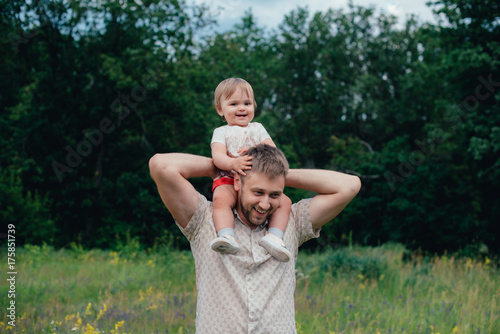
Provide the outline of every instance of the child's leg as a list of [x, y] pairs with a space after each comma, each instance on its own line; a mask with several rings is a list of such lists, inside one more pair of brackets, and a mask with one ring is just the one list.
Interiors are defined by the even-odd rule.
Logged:
[[281, 198], [280, 204], [277, 210], [273, 213], [269, 219], [269, 230], [268, 228], [269, 233], [273, 233], [281, 239], [282, 239], [287, 226], [292, 204], [291, 200], [287, 196], [283, 194]]
[[236, 197], [237, 195], [233, 185], [220, 185], [214, 190], [213, 199], [213, 220], [215, 227], [217, 233], [225, 228], [234, 228], [234, 216], [232, 210], [236, 204]]
[[290, 199], [285, 195], [283, 195], [280, 202], [280, 205], [277, 210], [273, 213], [269, 219], [269, 227], [268, 232], [258, 243], [263, 247], [275, 258], [282, 262], [288, 262], [291, 257], [291, 253], [286, 248], [282, 239], [287, 226], [292, 203]]
[[217, 252], [234, 254], [238, 251], [239, 246], [234, 237], [234, 218], [232, 209], [236, 203], [236, 197], [237, 195], [233, 185], [226, 185], [219, 185], [214, 191], [213, 202], [213, 221], [218, 237], [212, 241], [211, 248]]

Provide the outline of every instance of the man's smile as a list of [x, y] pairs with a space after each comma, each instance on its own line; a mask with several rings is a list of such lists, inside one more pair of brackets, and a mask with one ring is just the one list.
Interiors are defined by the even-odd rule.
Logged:
[[261, 210], [255, 207], [254, 206], [255, 211], [261, 215], [263, 215], [267, 213], [269, 211], [267, 210]]

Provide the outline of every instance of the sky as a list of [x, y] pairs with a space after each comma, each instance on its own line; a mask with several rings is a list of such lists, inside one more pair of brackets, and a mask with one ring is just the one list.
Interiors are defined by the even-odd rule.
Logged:
[[[187, 3], [194, 3], [199, 4], [204, 3], [209, 6], [211, 13], [217, 14], [218, 25], [215, 30], [221, 32], [225, 31], [233, 27], [235, 23], [240, 23], [245, 11], [251, 8], [258, 26], [267, 30], [277, 28], [279, 24], [283, 22], [284, 16], [298, 7], [308, 6], [310, 14], [319, 11], [325, 12], [328, 8], [348, 10], [348, 0], [256, 0], [252, 1], [240, 0], [186, 0]], [[378, 12], [390, 13], [398, 17], [400, 23], [405, 22], [407, 17], [411, 14], [417, 15], [420, 22], [436, 22], [431, 9], [425, 5], [428, 0], [353, 0], [353, 4], [365, 7], [374, 6]]]

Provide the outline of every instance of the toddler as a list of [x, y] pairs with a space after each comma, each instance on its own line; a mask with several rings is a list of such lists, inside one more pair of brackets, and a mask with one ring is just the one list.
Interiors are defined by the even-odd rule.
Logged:
[[[221, 82], [215, 90], [214, 104], [217, 112], [227, 124], [214, 130], [211, 145], [213, 162], [221, 171], [219, 176], [214, 180], [213, 189], [213, 220], [218, 237], [212, 241], [211, 248], [215, 251], [222, 253], [235, 254], [240, 248], [235, 238], [233, 209], [236, 205], [237, 195], [233, 185], [234, 184], [233, 173], [238, 173], [246, 177], [245, 171], [251, 169], [251, 156], [241, 156], [248, 148], [262, 143], [276, 147], [266, 130], [260, 123], [252, 122], [256, 105], [252, 87], [249, 83], [240, 78], [230, 78]], [[258, 243], [279, 261], [286, 262], [290, 261], [291, 255], [284, 245], [283, 236], [287, 225], [291, 207], [291, 200], [283, 194], [281, 198], [280, 205], [270, 217], [268, 232]]]

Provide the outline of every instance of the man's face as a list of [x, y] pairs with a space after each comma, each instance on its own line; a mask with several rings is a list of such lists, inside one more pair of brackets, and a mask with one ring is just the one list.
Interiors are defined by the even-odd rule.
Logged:
[[258, 226], [263, 224], [267, 219], [279, 206], [285, 183], [285, 177], [283, 176], [271, 179], [266, 175], [258, 173], [251, 172], [245, 178], [243, 183], [240, 177], [236, 174], [235, 181], [235, 188], [238, 193], [237, 211], [244, 223], [253, 229]]

